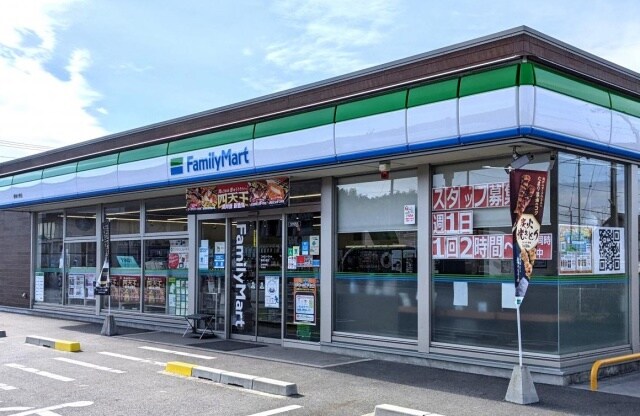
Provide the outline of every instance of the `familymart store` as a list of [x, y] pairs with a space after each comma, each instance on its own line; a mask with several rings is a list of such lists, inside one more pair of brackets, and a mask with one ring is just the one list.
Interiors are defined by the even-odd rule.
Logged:
[[[524, 357], [537, 380], [560, 384], [587, 370], [595, 359], [639, 350], [638, 236], [640, 136], [640, 92], [632, 89], [640, 77], [524, 27], [442, 50], [237, 105], [81, 144], [72, 158], [56, 152], [0, 165], [0, 200], [1, 208], [31, 212], [31, 310], [40, 313], [67, 313], [86, 320], [111, 310], [121, 322], [183, 331], [185, 315], [198, 313], [214, 317], [209, 326], [218, 337], [385, 358], [472, 371], [492, 371], [509, 375], [517, 354], [511, 199], [524, 203], [531, 197], [510, 192], [510, 170], [546, 172], [537, 248], [527, 256], [529, 287], [521, 309]], [[92, 289], [107, 250], [112, 284], [110, 296], [96, 296]], [[584, 74], [577, 63], [595, 65], [600, 72]]]

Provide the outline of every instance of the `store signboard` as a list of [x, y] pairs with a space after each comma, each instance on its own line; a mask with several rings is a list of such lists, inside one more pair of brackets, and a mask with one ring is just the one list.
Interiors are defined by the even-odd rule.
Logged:
[[250, 209], [273, 208], [286, 207], [289, 203], [289, 177], [279, 177], [263, 180], [247, 181], [201, 187], [187, 188], [186, 195], [187, 213], [240, 211]]

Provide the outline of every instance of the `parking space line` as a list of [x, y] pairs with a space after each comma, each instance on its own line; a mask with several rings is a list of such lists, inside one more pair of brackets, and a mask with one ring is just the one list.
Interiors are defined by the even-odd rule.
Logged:
[[4, 391], [13, 390], [17, 389], [17, 387], [12, 386], [2, 383], [0, 383], [0, 390], [6, 390]]
[[26, 367], [22, 365], [13, 363], [5, 364], [6, 366], [17, 369], [27, 372], [50, 378], [60, 381], [68, 382], [71, 381], [75, 379], [55, 374], [45, 371], [38, 370], [33, 368]]
[[110, 372], [118, 374], [122, 374], [126, 373], [126, 371], [114, 369], [107, 367], [97, 365], [81, 361], [66, 358], [62, 357], [56, 357], [55, 360], [61, 361], [76, 365], [98, 370]]
[[99, 354], [101, 354], [114, 357], [137, 362], [153, 364], [153, 365], [166, 366], [166, 362], [159, 362], [137, 357], [129, 356], [121, 354], [108, 352], [99, 352]]
[[10, 416], [25, 416], [29, 415], [50, 416], [58, 416], [59, 414], [51, 411], [71, 407], [71, 408], [84, 407], [92, 405], [94, 403], [91, 401], [77, 401], [79, 402], [74, 402], [51, 406], [37, 409], [33, 409], [20, 413], [16, 413]]
[[170, 353], [177, 355], [203, 359], [210, 360], [214, 359], [217, 357], [206, 356], [204, 355], [194, 354], [178, 351], [159, 348], [147, 346], [141, 346], [137, 348], [153, 351], [159, 352]]
[[291, 405], [289, 406], [288, 406], [263, 412], [257, 413], [248, 416], [270, 416], [279, 414], [302, 408], [302, 406], [298, 405]]

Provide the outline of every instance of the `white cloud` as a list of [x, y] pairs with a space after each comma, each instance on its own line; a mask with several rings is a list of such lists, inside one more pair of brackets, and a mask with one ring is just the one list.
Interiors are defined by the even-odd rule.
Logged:
[[342, 0], [290, 0], [275, 4], [275, 9], [298, 34], [282, 42], [274, 43], [267, 47], [266, 60], [279, 67], [297, 71], [316, 71], [331, 75], [354, 71], [370, 65], [361, 55], [359, 48], [375, 45], [385, 38], [385, 31], [391, 24], [397, 12], [397, 2], [392, 0], [353, 0], [346, 2]]
[[[92, 65], [89, 50], [74, 50], [68, 58], [65, 69], [68, 73], [68, 80], [60, 79], [48, 71], [45, 66], [52, 57], [56, 44], [56, 33], [64, 25], [59, 16], [73, 1], [40, 0], [30, 1], [11, 0], [2, 2], [0, 6], [0, 77], [2, 84], [0, 91], [0, 111], [3, 121], [0, 125], [0, 140], [37, 144], [56, 147], [98, 137], [108, 133], [88, 111], [100, 98], [100, 94], [91, 88], [83, 74]], [[12, 152], [16, 157], [23, 156], [25, 152]]]

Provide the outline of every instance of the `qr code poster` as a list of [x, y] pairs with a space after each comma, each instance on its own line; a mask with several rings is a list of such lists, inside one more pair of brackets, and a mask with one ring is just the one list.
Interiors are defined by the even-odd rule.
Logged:
[[615, 227], [594, 227], [593, 238], [593, 274], [614, 274], [625, 273], [625, 248], [624, 229]]

